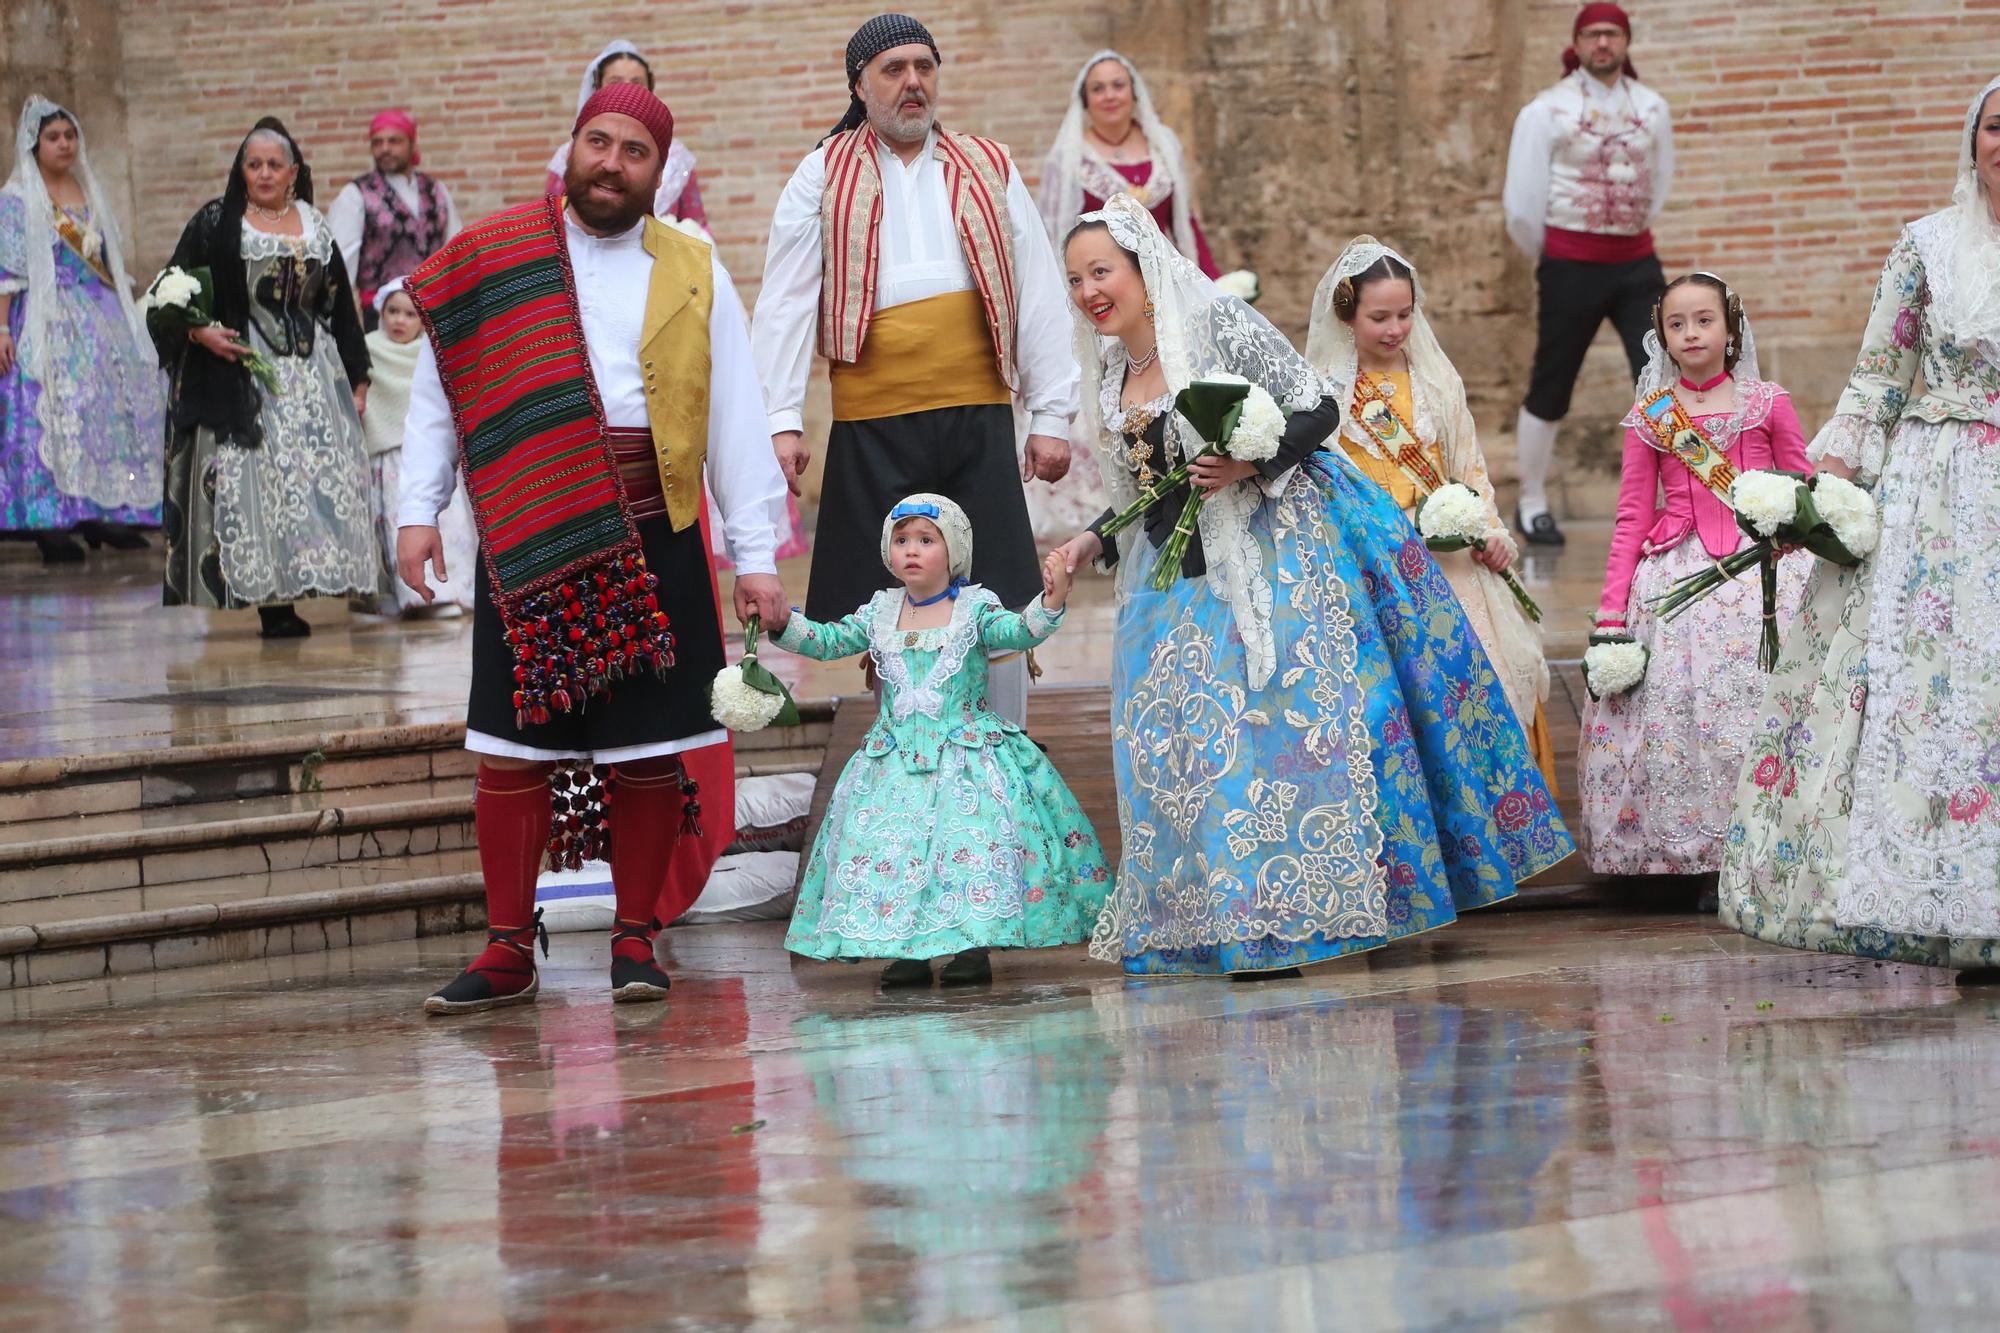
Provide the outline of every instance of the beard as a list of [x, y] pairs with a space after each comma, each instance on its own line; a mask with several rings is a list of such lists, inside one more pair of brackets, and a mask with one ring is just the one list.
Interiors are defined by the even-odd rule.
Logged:
[[[565, 196], [571, 211], [588, 227], [606, 234], [617, 234], [628, 230], [651, 213], [654, 189], [632, 190], [625, 178], [597, 171], [582, 170], [573, 159], [565, 171], [564, 184]], [[592, 193], [592, 187], [600, 182], [625, 191], [618, 199], [614, 200]]]
[[386, 174], [398, 174], [408, 172], [411, 166], [409, 155], [389, 151], [374, 155], [374, 163], [377, 171]]
[[878, 136], [895, 142], [908, 143], [923, 139], [929, 132], [935, 120], [935, 105], [927, 100], [919, 112], [910, 116], [899, 115], [898, 106], [904, 99], [900, 91], [885, 104], [869, 99], [863, 100], [869, 120]]

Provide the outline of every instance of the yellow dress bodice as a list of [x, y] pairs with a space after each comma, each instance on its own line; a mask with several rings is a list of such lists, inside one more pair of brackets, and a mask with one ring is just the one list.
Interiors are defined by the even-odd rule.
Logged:
[[[1370, 479], [1389, 492], [1399, 506], [1408, 511], [1415, 506], [1418, 496], [1417, 488], [1399, 466], [1378, 457], [1343, 433], [1341, 443], [1351, 461]], [[1384, 375], [1363, 371], [1360, 378], [1389, 383], [1395, 388], [1391, 399], [1408, 422], [1414, 419], [1412, 388], [1409, 373], [1401, 371]], [[1424, 446], [1441, 475], [1445, 469], [1434, 441], [1424, 441]], [[1359, 402], [1351, 397], [1346, 409], [1352, 421], [1359, 413]]]

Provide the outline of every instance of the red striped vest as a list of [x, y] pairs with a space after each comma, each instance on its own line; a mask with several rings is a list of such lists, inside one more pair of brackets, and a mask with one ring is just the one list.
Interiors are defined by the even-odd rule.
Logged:
[[[825, 146], [826, 182], [821, 204], [822, 275], [819, 350], [830, 361], [851, 363], [859, 357], [873, 314], [880, 261], [881, 179], [876, 154], [878, 140], [871, 126], [863, 126], [831, 138]], [[939, 129], [935, 145], [964, 254], [984, 306], [1000, 373], [1009, 388], [1017, 388], [1015, 342], [1018, 302], [1007, 190], [1010, 166], [1007, 148], [994, 141]]]

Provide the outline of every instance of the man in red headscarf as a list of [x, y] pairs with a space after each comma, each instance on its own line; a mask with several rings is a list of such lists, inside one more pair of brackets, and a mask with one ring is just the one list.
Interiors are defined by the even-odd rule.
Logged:
[[[719, 510], [736, 570], [735, 614], [776, 625], [789, 613], [774, 561], [786, 484], [772, 450], [743, 307], [712, 247], [656, 219], [651, 209], [672, 141], [672, 115], [653, 93], [638, 84], [607, 84], [588, 99], [575, 121], [562, 194], [507, 209], [472, 226], [421, 265], [405, 286], [429, 334], [415, 367], [404, 433], [398, 543], [399, 576], [429, 599], [426, 573], [449, 578], [436, 522], [462, 463], [479, 537], [466, 746], [480, 756], [474, 817], [489, 925], [487, 948], [424, 1005], [446, 1015], [532, 1001], [537, 993], [535, 878], [546, 857], [609, 860], [616, 901], [610, 979], [614, 1001], [662, 1000], [670, 982], [654, 956], [655, 915], [681, 838], [732, 812], [696, 804], [687, 757], [726, 738], [710, 709], [710, 686], [725, 660], [720, 618], [700, 521], [705, 483]], [[609, 770], [600, 793], [595, 773], [556, 766], [581, 758]]]
[[406, 276], [461, 230], [461, 219], [443, 183], [414, 169], [422, 159], [416, 148], [417, 122], [404, 110], [390, 109], [379, 112], [370, 123], [369, 142], [375, 169], [344, 186], [327, 211], [327, 220], [360, 300], [366, 329], [376, 328], [375, 291], [392, 279]]
[[1631, 21], [1616, 3], [1584, 4], [1573, 25], [1572, 45], [1563, 52], [1564, 77], [1521, 110], [1514, 128], [1502, 201], [1509, 235], [1537, 264], [1538, 333], [1530, 384], [1516, 424], [1521, 477], [1516, 522], [1529, 543], [1560, 546], [1564, 539], [1549, 510], [1546, 482], [1560, 420], [1567, 414], [1574, 382], [1591, 342], [1607, 318], [1620, 333], [1635, 380], [1646, 364], [1642, 341], [1665, 283], [1649, 227], [1667, 200], [1673, 172], [1671, 117], [1665, 100], [1639, 81], [1628, 55]]

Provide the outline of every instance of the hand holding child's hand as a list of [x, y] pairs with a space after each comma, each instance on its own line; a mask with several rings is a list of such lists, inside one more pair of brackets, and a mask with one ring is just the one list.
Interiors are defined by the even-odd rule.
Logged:
[[1044, 603], [1052, 610], [1062, 609], [1074, 580], [1063, 551], [1057, 550], [1049, 553], [1044, 559], [1042, 568], [1044, 580]]

